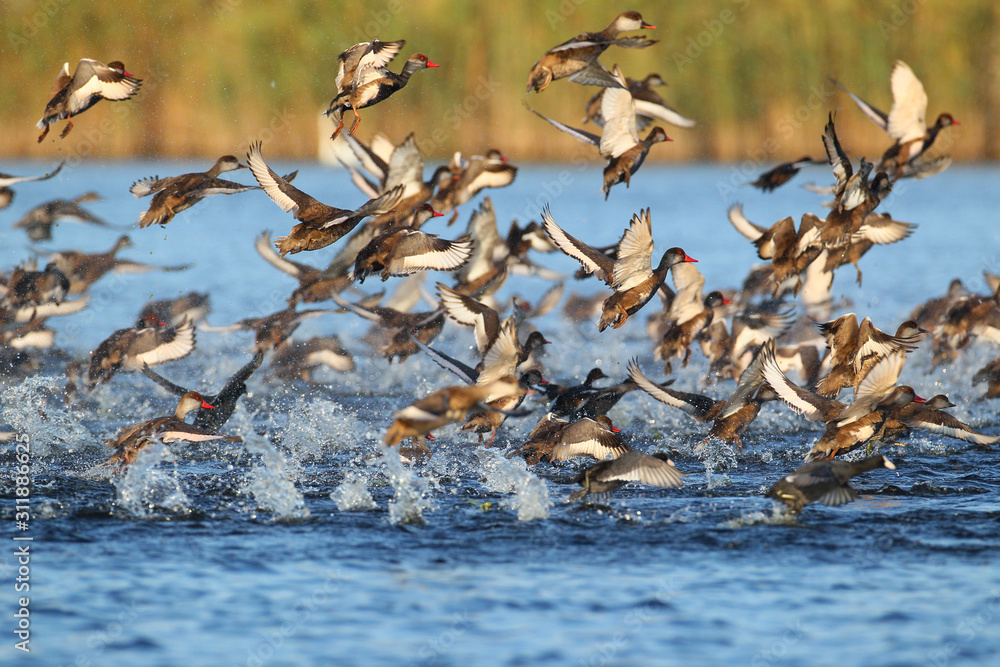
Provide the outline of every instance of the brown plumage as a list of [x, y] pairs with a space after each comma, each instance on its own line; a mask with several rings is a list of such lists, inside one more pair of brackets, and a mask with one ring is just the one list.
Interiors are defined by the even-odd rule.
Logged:
[[951, 164], [951, 157], [945, 156], [928, 159], [928, 152], [942, 129], [959, 124], [949, 113], [941, 113], [932, 126], [926, 127], [926, 112], [928, 99], [922, 84], [907, 64], [897, 59], [894, 65], [890, 78], [893, 102], [888, 114], [868, 103], [848, 90], [838, 82], [833, 82], [851, 97], [866, 116], [887, 133], [896, 142], [886, 150], [877, 166], [877, 170], [886, 172], [894, 181], [900, 178], [911, 177], [921, 178], [941, 171]]
[[630, 226], [624, 233], [618, 244], [617, 260], [612, 258], [568, 234], [557, 225], [546, 206], [542, 215], [546, 232], [561, 250], [581, 263], [585, 270], [593, 273], [615, 291], [604, 303], [602, 315], [598, 324], [600, 332], [610, 326], [620, 328], [629, 317], [643, 307], [653, 296], [663, 283], [669, 270], [678, 263], [696, 261], [679, 248], [672, 248], [666, 251], [655, 268], [650, 267], [653, 246], [650, 214], [648, 209], [633, 216]]
[[139, 215], [139, 228], [145, 228], [153, 224], [164, 226], [170, 222], [176, 214], [188, 209], [207, 196], [218, 194], [235, 194], [257, 189], [257, 186], [250, 186], [218, 178], [219, 174], [230, 171], [248, 168], [231, 155], [223, 155], [207, 172], [195, 172], [167, 178], [152, 177], [137, 181], [129, 189], [136, 198], [154, 195], [147, 210]]
[[275, 204], [301, 222], [295, 226], [287, 237], [277, 237], [275, 241], [281, 255], [323, 248], [335, 242], [350, 232], [366, 217], [388, 212], [400, 201], [404, 187], [398, 186], [377, 198], [372, 199], [354, 211], [336, 208], [323, 203], [295, 187], [268, 167], [261, 156], [261, 142], [251, 143], [247, 157], [249, 166], [255, 178]]
[[813, 164], [825, 164], [824, 161], [815, 160], [807, 155], [794, 161], [783, 163], [763, 173], [756, 179], [748, 184], [765, 192], [770, 192], [783, 185], [793, 178], [800, 170], [803, 166]]
[[541, 92], [554, 80], [568, 77], [570, 81], [586, 85], [613, 86], [618, 85], [597, 59], [609, 46], [614, 45], [629, 48], [643, 48], [653, 45], [656, 41], [641, 37], [619, 38], [620, 33], [642, 29], [652, 29], [656, 27], [646, 23], [638, 12], [630, 11], [618, 15], [603, 31], [583, 33], [549, 50], [533, 66], [529, 74], [526, 92], [534, 90]]
[[428, 345], [443, 329], [445, 317], [443, 308], [428, 312], [412, 313], [402, 312], [391, 308], [375, 306], [367, 307], [347, 301], [337, 295], [332, 295], [332, 299], [340, 306], [378, 325], [378, 330], [365, 336], [364, 340], [373, 346], [379, 355], [391, 361], [395, 358], [401, 361], [420, 350], [413, 338]]
[[839, 453], [851, 451], [866, 443], [877, 434], [892, 408], [914, 401], [923, 402], [909, 386], [895, 386], [905, 360], [905, 350], [897, 350], [883, 357], [860, 384], [850, 405], [818, 395], [791, 382], [782, 372], [775, 357], [773, 344], [766, 344], [760, 352], [763, 378], [771, 385], [778, 398], [811, 421], [824, 421], [827, 430], [806, 456], [806, 462], [828, 459]]
[[187, 423], [183, 420], [191, 412], [199, 408], [214, 409], [198, 392], [191, 391], [184, 394], [180, 399], [173, 415], [151, 419], [122, 429], [114, 440], [106, 441], [114, 451], [107, 463], [116, 464], [121, 469], [134, 462], [139, 451], [153, 440], [159, 440], [165, 443], [177, 441], [196, 442], [212, 441], [216, 440], [241, 441], [239, 437], [225, 436]]
[[50, 93], [50, 98], [45, 108], [43, 116], [38, 122], [36, 128], [44, 130], [38, 139], [39, 144], [48, 133], [50, 125], [64, 119], [70, 121], [59, 137], [65, 137], [73, 128], [73, 117], [83, 112], [101, 100], [118, 101], [129, 99], [137, 92], [141, 84], [141, 79], [136, 78], [126, 71], [123, 62], [113, 61], [106, 65], [91, 59], [81, 59], [72, 75], [70, 75], [68, 62], [64, 63]]
[[187, 321], [196, 324], [203, 321], [211, 309], [208, 294], [191, 291], [174, 299], [165, 299], [148, 302], [142, 309], [137, 319], [138, 327], [152, 315], [170, 325], [178, 325], [182, 322]]
[[358, 110], [381, 102], [405, 86], [412, 74], [423, 69], [440, 67], [428, 59], [426, 55], [419, 53], [410, 56], [399, 74], [389, 71], [386, 67], [404, 45], [406, 41], [384, 42], [375, 40], [354, 45], [339, 55], [339, 71], [336, 79], [337, 93], [324, 114], [335, 117], [339, 122], [330, 140], [335, 140], [343, 127], [343, 113], [349, 108], [355, 113], [355, 120], [348, 134], [353, 135], [361, 119]]
[[752, 362], [742, 374], [736, 388], [727, 400], [714, 400], [707, 396], [670, 389], [668, 383], [660, 384], [653, 383], [639, 368], [637, 359], [632, 359], [628, 366], [630, 376], [640, 389], [662, 403], [681, 410], [696, 420], [703, 423], [713, 422], [712, 428], [704, 440], [695, 447], [696, 452], [701, 450], [709, 440], [714, 438], [742, 449], [741, 435], [758, 414], [762, 403], [775, 398], [774, 392], [767, 387], [762, 373], [763, 357], [759, 352]]
[[389, 446], [397, 445], [403, 438], [414, 438], [417, 450], [427, 455], [430, 453], [425, 444], [425, 439], [432, 431], [465, 418], [469, 411], [474, 409], [489, 410], [481, 401], [486, 397], [492, 394], [496, 396], [521, 395], [527, 393], [514, 377], [506, 376], [482, 386], [465, 386], [447, 387], [433, 393], [394, 413], [394, 420], [387, 430], [383, 442]]
[[97, 384], [109, 381], [117, 371], [134, 372], [142, 369], [144, 364], [151, 366], [185, 357], [195, 348], [195, 328], [187, 321], [178, 326], [168, 326], [154, 315], [150, 315], [141, 327], [117, 330], [106, 339], [91, 353], [89, 366], [85, 379], [86, 387], [91, 388]]
[[894, 464], [883, 456], [876, 455], [857, 462], [835, 461], [827, 461], [808, 463], [777, 482], [769, 490], [766, 496], [785, 504], [792, 514], [800, 513], [806, 504], [817, 502], [831, 506], [838, 506], [857, 499], [858, 495], [849, 485], [850, 479], [862, 473], [882, 467], [895, 470]]
[[672, 461], [663, 454], [649, 455], [635, 450], [624, 453], [615, 459], [599, 462], [578, 475], [575, 481], [580, 484], [582, 488], [572, 493], [567, 500], [571, 502], [594, 496], [594, 500], [600, 501], [629, 482], [636, 482], [664, 488], [680, 487], [683, 483], [684, 474], [676, 470]]
[[52, 239], [52, 227], [60, 221], [66, 220], [97, 225], [103, 227], [113, 227], [105, 221], [81, 207], [80, 204], [101, 199], [95, 192], [87, 192], [71, 200], [57, 199], [46, 202], [35, 207], [26, 213], [11, 228], [23, 228], [31, 241], [46, 241]]
[[379, 273], [383, 282], [391, 276], [402, 276], [424, 270], [450, 271], [459, 267], [467, 261], [472, 252], [473, 241], [466, 236], [453, 241], [441, 239], [437, 236], [408, 228], [397, 228], [376, 236], [358, 255], [352, 273], [354, 279], [362, 283], [369, 274]]
[[297, 378], [310, 383], [314, 382], [313, 374], [316, 369], [324, 366], [339, 372], [350, 372], [356, 367], [353, 358], [335, 335], [330, 337], [314, 337], [304, 341], [292, 341], [278, 348], [271, 360], [270, 369], [274, 377], [285, 380]]

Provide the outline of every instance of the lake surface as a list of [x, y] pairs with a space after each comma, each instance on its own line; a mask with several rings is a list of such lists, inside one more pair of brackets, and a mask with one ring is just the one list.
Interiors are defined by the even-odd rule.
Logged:
[[[48, 354], [38, 375], [3, 392], [0, 422], [27, 434], [33, 452], [31, 597], [32, 651], [42, 665], [555, 664], [947, 665], [989, 663], [1000, 653], [1000, 471], [995, 453], [920, 432], [885, 450], [898, 469], [874, 471], [854, 480], [863, 500], [840, 508], [810, 506], [797, 520], [784, 517], [762, 493], [796, 466], [821, 431], [782, 406], [768, 405], [748, 432], [741, 455], [717, 444], [701, 457], [691, 451], [709, 429], [635, 391], [610, 413], [634, 449], [669, 452], [688, 482], [680, 490], [627, 486], [602, 508], [565, 504], [572, 487], [559, 481], [585, 463], [528, 468], [450, 427], [439, 432], [430, 463], [411, 467], [381, 456], [379, 445], [392, 411], [457, 380], [421, 355], [389, 365], [359, 339], [369, 326], [351, 314], [308, 320], [296, 337], [337, 333], [356, 358], [353, 373], [320, 372], [321, 386], [269, 380], [266, 362], [225, 431], [245, 437], [242, 444], [153, 447], [125, 476], [108, 478], [104, 440], [129, 423], [172, 412], [176, 401], [139, 374], [120, 374], [90, 395], [88, 408], [68, 410], [59, 402], [66, 359]], [[821, 200], [797, 184], [829, 177], [818, 168], [770, 196], [732, 185], [748, 179], [738, 166], [644, 167], [627, 190], [617, 185], [606, 203], [600, 200], [600, 170], [590, 165], [522, 168], [513, 186], [491, 193], [503, 234], [512, 218], [528, 221], [546, 201], [561, 225], [595, 246], [616, 242], [632, 213], [650, 206], [658, 249], [679, 245], [698, 260], [709, 289], [738, 287], [757, 256], [726, 219], [727, 205], [742, 200], [748, 218], [761, 224], [819, 209]], [[195, 290], [211, 292], [213, 326], [279, 310], [296, 283], [261, 260], [252, 246], [261, 230], [285, 234], [293, 222], [259, 192], [208, 199], [162, 228], [133, 229], [134, 246], [120, 256], [161, 264], [194, 263], [188, 271], [106, 277], [92, 288], [88, 311], [51, 321], [68, 356], [82, 359], [113, 330], [131, 325], [145, 301]], [[901, 184], [881, 208], [920, 227], [905, 242], [873, 250], [861, 261], [865, 284], [857, 287], [851, 266], [837, 272], [835, 316], [852, 310], [890, 331], [920, 302], [943, 293], [954, 276], [983, 292], [982, 270], [1000, 272], [1000, 230], [995, 221], [1000, 169], [964, 165], [927, 180]], [[0, 267], [9, 268], [32, 253], [22, 232], [8, 229], [31, 205], [95, 189], [106, 198], [88, 208], [113, 223], [131, 225], [146, 205], [126, 192], [136, 178], [204, 169], [209, 164], [136, 162], [69, 166], [53, 181], [19, 186], [14, 204], [0, 213]], [[550, 339], [544, 375], [557, 382], [581, 377], [595, 364], [619, 378], [633, 354], [654, 380], [663, 376], [643, 326], [655, 303], [621, 329], [599, 335], [593, 323], [573, 324], [558, 311], [535, 322]], [[901, 380], [925, 396], [948, 393], [956, 415], [988, 433], [998, 433], [997, 402], [983, 401], [970, 376], [999, 351], [976, 342], [955, 363], [932, 370], [926, 342], [908, 361]], [[250, 357], [251, 335], [200, 332], [194, 354], [157, 369], [176, 382], [213, 392]], [[301, 168], [297, 186], [329, 203], [352, 208], [363, 201], [343, 172], [310, 164], [276, 164], [278, 172]], [[39, 249], [107, 250], [120, 232], [63, 222]], [[14, 545], [14, 446], [4, 445], [2, 538]], [[706, 361], [696, 351], [688, 368], [676, 369], [676, 387], [725, 397], [733, 383], [701, 387]], [[450, 324], [434, 346], [472, 361], [471, 332]], [[8, 547], [0, 564], [6, 611], [14, 612], [17, 561]], [[515, 276], [498, 295], [536, 297], [549, 283]], [[0, 661], [15, 658], [12, 617], [7, 612]], [[534, 420], [508, 420], [505, 437], [519, 444]], [[428, 227], [458, 237], [479, 198], [464, 207], [454, 228]], [[594, 280], [567, 283], [567, 292], [598, 293], [605, 288]], [[337, 246], [294, 258], [325, 266]], [[576, 262], [554, 254], [539, 260], [568, 274]], [[43, 173], [52, 165], [11, 164], [6, 173]]]

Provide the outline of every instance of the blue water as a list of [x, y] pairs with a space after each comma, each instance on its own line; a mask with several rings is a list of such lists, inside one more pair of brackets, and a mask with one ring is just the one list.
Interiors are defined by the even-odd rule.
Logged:
[[[351, 314], [308, 320], [297, 336], [338, 333], [356, 358], [354, 373], [321, 372], [322, 386], [270, 381], [264, 366], [227, 428], [247, 443], [155, 448], [126, 476], [108, 479], [103, 441], [126, 424], [172, 411], [175, 401], [141, 376], [123, 374], [93, 393], [86, 408], [66, 409], [58, 400], [65, 358], [45, 354], [39, 374], [3, 393], [0, 420], [27, 432], [33, 451], [31, 598], [32, 652], [44, 664], [133, 665], [468, 664], [603, 664], [900, 665], [987, 664], [1000, 652], [1000, 482], [995, 453], [921, 433], [885, 450], [898, 469], [874, 471], [855, 481], [864, 499], [839, 509], [811, 505], [796, 521], [781, 517], [762, 492], [798, 465], [819, 431], [780, 406], [768, 406], [749, 431], [742, 454], [714, 446], [705, 457], [691, 451], [708, 429], [635, 391], [610, 413], [635, 448], [669, 451], [688, 483], [678, 490], [626, 487], [604, 509], [565, 505], [571, 488], [558, 482], [577, 466], [530, 469], [452, 428], [441, 430], [430, 464], [408, 468], [381, 458], [378, 446], [391, 411], [456, 380], [419, 355], [390, 366], [357, 339], [368, 327]], [[598, 167], [523, 168], [512, 187], [492, 193], [502, 234], [513, 217], [526, 222], [548, 201], [558, 222], [595, 245], [615, 242], [633, 212], [651, 206], [657, 247], [680, 246], [699, 260], [709, 288], [736, 287], [756, 258], [752, 247], [727, 223], [726, 206], [741, 200], [750, 219], [762, 224], [819, 209], [820, 198], [793, 185], [769, 196], [729, 185], [746, 179], [738, 166], [645, 166], [627, 191], [619, 186], [601, 203]], [[258, 258], [252, 242], [263, 229], [282, 234], [293, 224], [261, 192], [206, 200], [165, 227], [135, 231], [123, 257], [161, 264], [194, 263], [189, 271], [106, 277], [93, 287], [88, 311], [52, 322], [66, 355], [81, 359], [114, 329], [129, 326], [145, 301], [195, 290], [211, 292], [214, 326], [279, 309], [296, 283]], [[1000, 169], [955, 166], [936, 178], [900, 185], [882, 208], [921, 227], [908, 241], [866, 255], [862, 288], [848, 266], [835, 280], [836, 315], [852, 310], [891, 330], [922, 300], [943, 293], [954, 276], [983, 292], [982, 270], [1000, 271], [1000, 232], [995, 225]], [[106, 199], [88, 207], [112, 223], [131, 224], [145, 206], [126, 192], [134, 179], [206, 168], [206, 163], [83, 164], [48, 182], [20, 186], [14, 205], [0, 213], [0, 266], [9, 267], [31, 255], [30, 244], [10, 224], [44, 199], [97, 189]], [[544, 359], [547, 377], [564, 381], [598, 365], [620, 377], [634, 354], [654, 378], [662, 377], [639, 315], [622, 329], [599, 335], [592, 324], [574, 325], [557, 312], [536, 323], [555, 342]], [[957, 405], [952, 413], [989, 433], [998, 433], [996, 408], [969, 379], [997, 350], [976, 342], [953, 364], [931, 371], [928, 345], [910, 357], [902, 379], [923, 395], [946, 392]], [[250, 356], [251, 335], [199, 332], [196, 352], [160, 370], [174, 381], [212, 391]], [[278, 164], [279, 171], [301, 168], [297, 185], [326, 202], [345, 207], [362, 203], [343, 172], [310, 164]], [[106, 250], [118, 232], [63, 222], [39, 249]], [[0, 660], [12, 660], [15, 561], [6, 547], [0, 570], [6, 597]], [[3, 450], [3, 539], [13, 545], [13, 449]], [[732, 383], [702, 388], [704, 360], [697, 351], [689, 368], [677, 370], [677, 387], [723, 396]], [[434, 345], [472, 359], [470, 332], [450, 326]], [[534, 296], [548, 285], [536, 279], [512, 278], [499, 294]], [[519, 443], [535, 420], [508, 421], [509, 442]], [[464, 207], [455, 229], [428, 228], [457, 236], [478, 200]], [[567, 292], [598, 293], [600, 283], [568, 282]], [[44, 172], [50, 165], [16, 164], [2, 170], [12, 173]], [[540, 260], [569, 274], [573, 260], [549, 255]], [[323, 266], [335, 249], [296, 256]], [[817, 169], [797, 181], [827, 176]]]

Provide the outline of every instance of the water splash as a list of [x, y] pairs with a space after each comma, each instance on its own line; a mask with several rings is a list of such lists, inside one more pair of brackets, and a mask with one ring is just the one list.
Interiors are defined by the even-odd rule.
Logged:
[[18, 432], [30, 436], [32, 453], [44, 457], [55, 453], [54, 445], [59, 444], [70, 452], [74, 447], [92, 441], [86, 429], [62, 407], [61, 390], [62, 378], [40, 375], [28, 378], [0, 394], [0, 416]]
[[528, 470], [525, 462], [521, 459], [506, 459], [497, 450], [480, 447], [475, 452], [475, 456], [479, 460], [487, 489], [494, 492], [514, 494], [513, 498], [509, 498], [504, 502], [504, 506], [517, 511], [518, 519], [522, 521], [548, 518], [552, 504], [545, 482]]
[[188, 513], [189, 499], [184, 491], [176, 469], [169, 472], [158, 466], [162, 460], [172, 460], [173, 456], [162, 442], [154, 441], [141, 448], [134, 462], [128, 468], [125, 474], [112, 481], [117, 491], [117, 502], [132, 515], [146, 518], [157, 507], [178, 513]]
[[290, 464], [267, 440], [257, 437], [251, 437], [246, 442], [248, 452], [260, 454], [260, 459], [251, 470], [241, 491], [252, 496], [259, 509], [272, 513], [276, 519], [299, 519], [308, 517], [310, 512], [300, 491], [296, 488]]
[[700, 452], [700, 456], [705, 466], [706, 485], [709, 490], [732, 484], [731, 478], [727, 475], [717, 475], [716, 471], [733, 469], [738, 466], [735, 449], [730, 445], [716, 438], [710, 438], [705, 441], [705, 445]]
[[430, 488], [428, 482], [405, 468], [397, 450], [383, 447], [383, 459], [386, 465], [389, 482], [395, 492], [394, 500], [389, 503], [389, 519], [395, 525], [418, 524], [424, 523], [423, 510], [433, 508], [433, 502], [430, 496]]
[[331, 401], [319, 401], [302, 396], [296, 399], [288, 413], [288, 422], [281, 435], [283, 444], [288, 447], [294, 457], [299, 460], [316, 457], [322, 454], [324, 447], [332, 445], [335, 451], [355, 442], [358, 417], [339, 404]]
[[339, 511], [362, 511], [374, 509], [375, 505], [373, 498], [367, 487], [366, 480], [357, 473], [350, 473], [340, 485], [330, 494], [330, 498], [334, 501]]

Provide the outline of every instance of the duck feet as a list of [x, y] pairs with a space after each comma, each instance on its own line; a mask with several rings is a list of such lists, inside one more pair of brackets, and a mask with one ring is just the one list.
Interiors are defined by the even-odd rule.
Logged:
[[352, 137], [360, 123], [361, 118], [356, 109], [352, 109], [356, 117], [356, 118], [349, 132], [350, 137], [351, 135]]
[[38, 137], [38, 141], [39, 143], [43, 141], [43, 140], [47, 135], [50, 129], [50, 125], [45, 125], [44, 129], [40, 136]]
[[73, 128], [73, 124], [72, 117], [69, 117], [67, 126], [64, 129], [60, 135], [60, 138], [65, 138]]
[[336, 140], [343, 127], [343, 120], [341, 119], [331, 136], [331, 141]]

